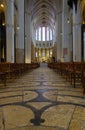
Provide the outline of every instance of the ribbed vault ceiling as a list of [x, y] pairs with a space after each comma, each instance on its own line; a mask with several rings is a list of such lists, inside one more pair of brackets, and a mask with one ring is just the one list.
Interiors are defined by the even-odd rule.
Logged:
[[32, 0], [31, 9], [31, 19], [35, 28], [37, 28], [39, 26], [49, 26], [49, 27], [53, 28], [55, 24], [56, 14], [56, 0]]

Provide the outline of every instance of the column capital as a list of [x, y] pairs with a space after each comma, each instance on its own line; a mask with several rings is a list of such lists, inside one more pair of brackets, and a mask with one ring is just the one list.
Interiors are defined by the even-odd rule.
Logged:
[[73, 26], [77, 26], [82, 25], [82, 23], [73, 23]]
[[12, 27], [13, 29], [14, 25], [12, 24], [8, 24], [7, 22], [6, 27]]
[[14, 0], [11, 0], [9, 1], [14, 3]]
[[31, 16], [31, 12], [25, 11], [25, 15], [26, 14]]

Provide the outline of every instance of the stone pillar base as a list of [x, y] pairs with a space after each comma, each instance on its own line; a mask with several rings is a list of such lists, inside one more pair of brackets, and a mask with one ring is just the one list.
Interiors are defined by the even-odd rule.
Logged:
[[16, 63], [24, 63], [24, 49], [18, 49], [17, 47], [16, 52]]

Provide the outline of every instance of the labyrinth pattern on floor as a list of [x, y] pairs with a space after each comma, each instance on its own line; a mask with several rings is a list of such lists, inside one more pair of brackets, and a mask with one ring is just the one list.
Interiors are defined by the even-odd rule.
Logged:
[[19, 78], [14, 80], [10, 79], [7, 83], [7, 85], [5, 89], [1, 83], [0, 86], [0, 130], [85, 130], [85, 95], [83, 95], [83, 90], [81, 85], [77, 85], [74, 89], [73, 86], [63, 78], [54, 71], [53, 70], [48, 68], [46, 64], [45, 64], [43, 65], [42, 65], [38, 68], [27, 73], [26, 73]]

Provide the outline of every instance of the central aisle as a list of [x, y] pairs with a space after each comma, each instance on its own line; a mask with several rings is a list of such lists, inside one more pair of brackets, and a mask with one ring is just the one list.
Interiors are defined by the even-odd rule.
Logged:
[[48, 68], [46, 64], [47, 63], [42, 63], [39, 68], [36, 69], [26, 74], [18, 79], [15, 79], [15, 82], [13, 82], [9, 81], [6, 89], [1, 88], [0, 91], [0, 130], [85, 130], [85, 97], [83, 94], [81, 85], [75, 88], [74, 88], [62, 78], [58, 75], [53, 70]]

